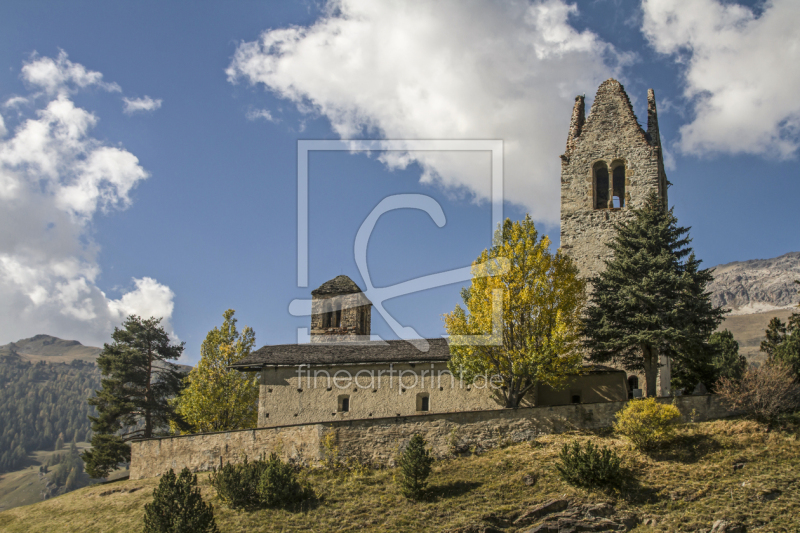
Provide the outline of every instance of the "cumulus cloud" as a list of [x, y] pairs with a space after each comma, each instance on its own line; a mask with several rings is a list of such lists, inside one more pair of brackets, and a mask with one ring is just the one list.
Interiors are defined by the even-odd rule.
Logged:
[[263, 109], [251, 109], [246, 113], [246, 118], [251, 121], [255, 121], [260, 119], [264, 119], [270, 122], [278, 122], [272, 115], [269, 110]]
[[90, 237], [96, 214], [129, 207], [131, 190], [149, 176], [136, 156], [119, 146], [111, 146], [91, 136], [98, 119], [93, 113], [75, 105], [69, 96], [74, 90], [102, 83], [102, 75], [70, 61], [62, 51], [58, 58], [37, 58], [23, 67], [22, 77], [38, 92], [30, 96], [31, 109], [28, 116], [23, 115], [14, 126], [5, 122], [6, 136], [0, 136], [0, 317], [0, 342], [12, 341], [38, 333], [47, 333], [96, 345], [108, 340], [109, 333], [129, 314], [163, 316], [169, 332], [174, 295], [169, 288], [148, 277], [133, 279], [131, 287], [117, 299], [110, 298], [96, 285], [101, 272], [97, 259], [98, 247]]
[[[257, 41], [240, 43], [226, 72], [230, 81], [259, 85], [295, 104], [301, 111], [324, 115], [341, 138], [436, 139], [504, 139], [505, 198], [522, 204], [538, 219], [553, 223], [559, 218], [560, 162], [558, 155], [564, 151], [571, 109], [576, 95], [592, 91], [605, 79], [617, 73], [620, 65], [630, 59], [590, 31], [577, 31], [568, 20], [579, 8], [559, 0], [460, 3], [455, 1], [429, 2], [373, 2], [369, 0], [342, 0], [329, 3], [325, 14], [309, 27], [290, 27], [265, 31]], [[422, 180], [453, 190], [466, 191], [477, 199], [489, 198], [489, 165], [483, 154], [417, 152], [406, 154], [384, 153], [379, 158], [391, 168], [402, 168], [415, 161], [423, 168]]]
[[66, 92], [70, 92], [91, 86], [97, 86], [105, 90], [115, 92], [121, 91], [120, 85], [103, 81], [103, 76], [100, 72], [87, 70], [84, 66], [70, 61], [66, 52], [61, 50], [57, 58], [41, 57], [35, 54], [32, 57], [31, 61], [25, 63], [21, 71], [22, 79], [30, 84], [43, 90], [49, 94], [54, 94]]
[[774, 0], [766, 2], [760, 15], [736, 3], [722, 3], [717, 0], [644, 0], [642, 30], [652, 46], [660, 53], [674, 55], [676, 60], [685, 64], [685, 96], [693, 102], [695, 116], [692, 121], [682, 127], [678, 148], [685, 153], [723, 152], [759, 154], [788, 158], [796, 154], [800, 140], [800, 100], [794, 92], [800, 83], [800, 35], [797, 30], [800, 20], [800, 4], [795, 0]]
[[124, 106], [123, 112], [129, 115], [139, 112], [149, 112], [160, 108], [162, 104], [162, 99], [153, 99], [146, 95], [145, 97], [136, 99], [123, 98]]

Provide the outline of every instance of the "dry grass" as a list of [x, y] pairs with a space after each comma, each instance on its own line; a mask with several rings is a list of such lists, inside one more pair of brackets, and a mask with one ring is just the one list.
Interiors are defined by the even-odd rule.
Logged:
[[[302, 478], [314, 488], [319, 500], [297, 511], [267, 510], [249, 513], [229, 510], [213, 499], [221, 532], [287, 531], [440, 531], [482, 522], [514, 532], [510, 522], [526, 507], [560, 495], [580, 502], [608, 502], [644, 517], [657, 518], [656, 528], [641, 526], [636, 531], [695, 531], [710, 527], [715, 519], [737, 520], [747, 524], [749, 530], [776, 531], [796, 531], [800, 509], [800, 445], [797, 421], [783, 430], [772, 430], [749, 420], [726, 420], [683, 426], [671, 446], [648, 456], [630, 449], [627, 443], [609, 434], [574, 434], [543, 437], [534, 443], [493, 450], [485, 454], [436, 462], [431, 479], [431, 495], [426, 502], [405, 501], [393, 483], [394, 470], [386, 470], [336, 473], [321, 469], [302, 471]], [[144, 504], [150, 501], [157, 479], [123, 481], [83, 489], [42, 503], [0, 513], [0, 530], [9, 532], [34, 531], [126, 532], [140, 530]], [[561, 482], [553, 466], [562, 443], [572, 439], [595, 439], [599, 444], [617, 447], [631, 476], [628, 485], [618, 490], [606, 492], [579, 490]], [[214, 495], [206, 474], [198, 475], [204, 497], [211, 499]], [[521, 481], [528, 472], [538, 474], [538, 482], [530, 488]], [[734, 464], [745, 464], [735, 471]]]

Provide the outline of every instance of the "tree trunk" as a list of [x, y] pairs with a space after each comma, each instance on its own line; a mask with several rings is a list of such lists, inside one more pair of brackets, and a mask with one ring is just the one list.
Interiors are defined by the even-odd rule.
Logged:
[[148, 355], [147, 378], [145, 397], [144, 420], [145, 418], [144, 438], [152, 438], [152, 418], [151, 414], [152, 402], [152, 389], [151, 385], [152, 375], [152, 367], [153, 361], [152, 350], [148, 348]]
[[657, 393], [657, 379], [659, 366], [658, 355], [655, 349], [646, 345], [642, 345], [643, 364], [644, 368], [646, 385], [646, 397], [656, 397]]

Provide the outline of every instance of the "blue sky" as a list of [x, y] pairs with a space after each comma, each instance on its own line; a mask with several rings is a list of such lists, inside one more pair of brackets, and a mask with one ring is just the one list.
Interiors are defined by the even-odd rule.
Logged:
[[[681, 224], [691, 226], [695, 251], [707, 266], [800, 251], [797, 159], [800, 140], [800, 32], [800, 7], [790, 0], [741, 4], [706, 0], [383, 3], [350, 0], [339, 2], [4, 2], [0, 21], [0, 344], [42, 332], [99, 346], [127, 313], [164, 316], [167, 328], [186, 344], [186, 362], [196, 362], [202, 340], [228, 307], [256, 331], [258, 345], [297, 342], [297, 328], [307, 326], [308, 318], [290, 316], [288, 304], [335, 275], [346, 274], [362, 285], [353, 256], [354, 235], [369, 212], [389, 194], [416, 193], [432, 196], [442, 207], [448, 222], [440, 229], [422, 211], [397, 211], [383, 215], [372, 235], [367, 259], [374, 285], [384, 286], [469, 264], [490, 241], [489, 158], [485, 155], [313, 152], [309, 162], [309, 288], [297, 287], [297, 141], [303, 139], [502, 139], [505, 147], [505, 215], [517, 220], [530, 211], [540, 231], [558, 244], [559, 155], [563, 153], [574, 95], [592, 100], [599, 83], [612, 76], [622, 81], [642, 122], [648, 87], [656, 90], [662, 139], [669, 157], [670, 201]], [[458, 284], [392, 299], [385, 306], [398, 321], [429, 337], [443, 334], [441, 316], [460, 302]], [[373, 316], [373, 333], [393, 337], [385, 322]]]

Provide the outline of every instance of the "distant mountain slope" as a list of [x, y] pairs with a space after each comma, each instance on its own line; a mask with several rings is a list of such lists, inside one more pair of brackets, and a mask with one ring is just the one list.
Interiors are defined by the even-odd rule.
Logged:
[[790, 252], [779, 257], [770, 259], [759, 259], [729, 263], [714, 267], [714, 280], [709, 287], [713, 294], [713, 303], [732, 310], [733, 315], [755, 313], [789, 308], [798, 304], [800, 297], [800, 285], [795, 284], [793, 280], [800, 280], [800, 252]]
[[48, 335], [40, 334], [32, 337], [0, 346], [0, 356], [16, 353], [22, 360], [31, 361], [38, 361], [43, 360], [53, 363], [61, 362], [66, 363], [78, 360], [94, 362], [102, 350], [101, 348], [86, 346], [75, 340], [64, 340]]
[[732, 310], [719, 329], [729, 329], [740, 344], [740, 352], [753, 361], [762, 361], [765, 355], [760, 352], [760, 343], [771, 317], [778, 317], [784, 321], [795, 311], [800, 311], [796, 306], [800, 300], [800, 286], [793, 281], [800, 279], [800, 252], [791, 252], [776, 258], [734, 262], [714, 267], [714, 280], [709, 287], [713, 294], [712, 299], [714, 305], [719, 305]]

